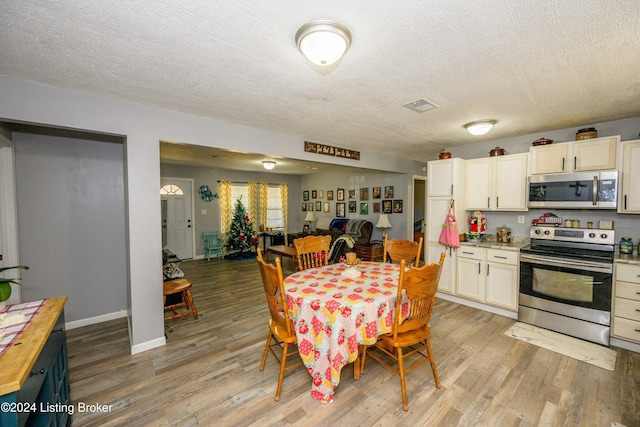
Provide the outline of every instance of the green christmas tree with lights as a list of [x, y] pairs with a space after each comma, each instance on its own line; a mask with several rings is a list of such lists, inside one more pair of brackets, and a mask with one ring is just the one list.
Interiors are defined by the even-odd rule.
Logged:
[[236, 202], [232, 222], [230, 226], [228, 242], [226, 246], [228, 250], [244, 252], [249, 251], [258, 244], [258, 238], [254, 230], [252, 221], [250, 219], [242, 202], [240, 197]]

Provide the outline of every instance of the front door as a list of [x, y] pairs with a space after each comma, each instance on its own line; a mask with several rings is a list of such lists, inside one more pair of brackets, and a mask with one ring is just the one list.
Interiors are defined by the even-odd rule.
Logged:
[[192, 218], [192, 207], [193, 181], [188, 179], [174, 178], [161, 178], [161, 199], [166, 207], [162, 209], [162, 220], [163, 234], [166, 230], [166, 243], [162, 249], [168, 249], [181, 259], [192, 259], [194, 255], [194, 226]]

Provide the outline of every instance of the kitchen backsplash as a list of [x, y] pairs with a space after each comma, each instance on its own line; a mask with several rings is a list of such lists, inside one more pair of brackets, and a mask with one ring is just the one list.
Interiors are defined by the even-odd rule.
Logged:
[[[616, 243], [617, 245], [622, 237], [631, 237], [636, 247], [640, 238], [640, 215], [624, 215], [618, 214], [614, 211], [602, 210], [595, 211], [585, 210], [561, 210], [539, 209], [532, 209], [526, 212], [483, 212], [487, 221], [487, 233], [495, 234], [498, 227], [505, 225], [512, 229], [512, 236], [529, 236], [529, 231], [532, 224], [532, 220], [541, 216], [545, 213], [550, 212], [563, 219], [563, 225], [565, 219], [579, 220], [581, 228], [586, 228], [589, 221], [593, 222], [593, 228], [598, 228], [598, 222], [602, 220], [614, 222], [614, 228], [616, 236]], [[524, 216], [524, 224], [519, 224], [517, 220], [520, 215]], [[473, 212], [466, 212], [469, 215]]]

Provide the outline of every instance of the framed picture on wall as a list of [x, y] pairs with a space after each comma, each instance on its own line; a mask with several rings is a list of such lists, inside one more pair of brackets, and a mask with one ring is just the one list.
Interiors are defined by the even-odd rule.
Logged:
[[314, 211], [314, 203], [312, 202], [308, 202], [307, 206], [307, 210], [310, 211]]
[[320, 201], [316, 201], [315, 204], [315, 210], [316, 212], [320, 212], [322, 209], [322, 202]]
[[385, 186], [385, 197], [386, 199], [390, 199], [394, 197], [394, 187], [392, 186]]
[[356, 197], [356, 190], [354, 189], [350, 189], [349, 191], [348, 189], [349, 199], [355, 199]]
[[382, 205], [383, 214], [384, 213], [388, 213], [386, 214], [393, 213], [393, 207], [392, 200], [383, 200]]
[[366, 203], [360, 203], [360, 214], [365, 215], [369, 214], [368, 213], [368, 203], [364, 202]]
[[368, 188], [361, 188], [360, 191], [360, 200], [368, 200], [369, 198], [369, 192]]
[[334, 196], [334, 194], [333, 190], [328, 190], [327, 193], [327, 200], [332, 201]]
[[393, 213], [403, 213], [403, 200], [394, 200], [393, 203]]
[[304, 201], [308, 201], [309, 199], [309, 191], [303, 191], [303, 199]]
[[374, 202], [373, 205], [373, 212], [376, 213], [380, 213], [380, 202]]
[[337, 200], [340, 201], [344, 201], [345, 199], [345, 194], [344, 189], [340, 188], [338, 188], [337, 191]]
[[381, 188], [382, 187], [373, 187], [372, 192], [372, 198], [375, 199], [381, 199], [381, 193], [382, 195]]
[[305, 212], [307, 211], [307, 203], [302, 203], [302, 211]]
[[314, 199], [318, 198], [317, 197], [317, 190], [312, 190], [311, 194], [311, 198]]
[[345, 211], [345, 203], [343, 202], [340, 202], [336, 203], [336, 217], [343, 218], [346, 216]]
[[356, 211], [356, 201], [354, 200], [350, 200], [348, 203], [348, 212], [351, 213], [355, 213]]
[[324, 197], [324, 190], [319, 190], [318, 193], [318, 197], [319, 199], [323, 199]]
[[323, 212], [328, 213], [330, 212], [330, 202], [324, 202], [323, 207]]

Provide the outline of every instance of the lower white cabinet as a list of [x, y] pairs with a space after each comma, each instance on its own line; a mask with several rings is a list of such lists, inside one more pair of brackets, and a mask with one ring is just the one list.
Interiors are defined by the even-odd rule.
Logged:
[[438, 287], [438, 291], [450, 294], [454, 294], [455, 290], [456, 276], [455, 272], [456, 262], [456, 249], [447, 248], [439, 243], [433, 242], [427, 242], [426, 246], [426, 263], [438, 263], [442, 252], [446, 252], [446, 255], [443, 266]]
[[518, 304], [517, 300], [519, 273], [518, 267], [519, 253], [515, 251], [467, 246], [463, 246], [459, 249], [456, 263], [457, 271], [456, 294], [461, 297], [517, 312]]
[[622, 264], [615, 264], [615, 284], [613, 308], [613, 322], [612, 335], [625, 340], [640, 343], [640, 265]]

